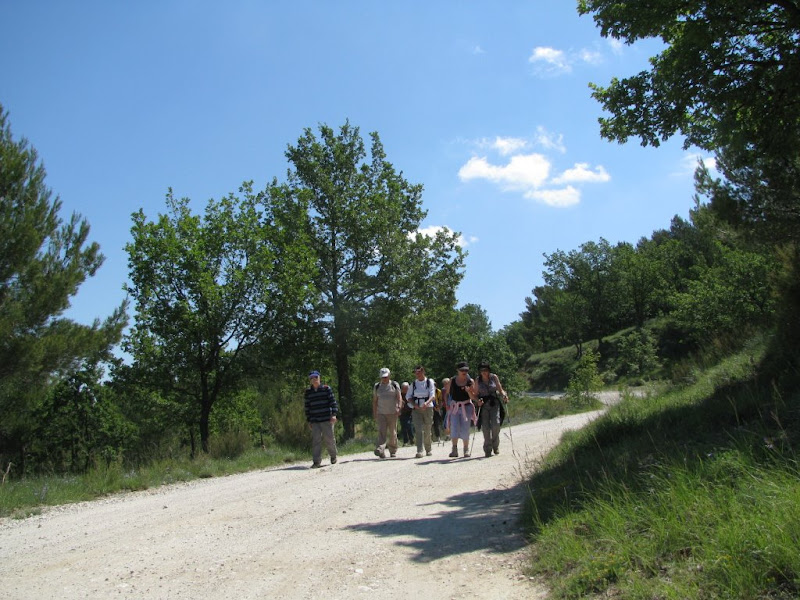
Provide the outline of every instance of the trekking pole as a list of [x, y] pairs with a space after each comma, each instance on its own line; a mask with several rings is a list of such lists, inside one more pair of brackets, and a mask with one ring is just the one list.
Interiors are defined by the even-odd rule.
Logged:
[[474, 441], [478, 428], [476, 423], [475, 431], [474, 431], [472, 436], [472, 440], [470, 444], [469, 450], [470, 454], [471, 455], [474, 444]]
[[477, 421], [475, 425], [475, 430], [473, 433], [471, 442], [469, 448], [470, 456], [472, 453], [475, 438], [477, 431], [480, 427], [481, 407], [478, 407], [476, 417]]
[[511, 429], [511, 425], [510, 412], [508, 408], [508, 404], [506, 401], [505, 417], [508, 422], [508, 434], [510, 441], [512, 451], [512, 455], [516, 455], [516, 452], [514, 448], [513, 437]]

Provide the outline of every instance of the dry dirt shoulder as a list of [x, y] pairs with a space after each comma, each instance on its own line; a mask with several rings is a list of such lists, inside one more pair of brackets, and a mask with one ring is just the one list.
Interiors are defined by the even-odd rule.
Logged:
[[416, 598], [545, 598], [545, 590], [527, 579], [522, 571], [526, 546], [518, 520], [525, 494], [519, 473], [558, 441], [563, 430], [579, 428], [598, 414], [591, 413], [503, 428], [500, 456], [482, 458], [480, 433], [476, 436], [472, 458], [448, 459], [449, 445], [434, 445], [432, 458], [414, 459], [415, 448], [400, 448], [397, 459], [380, 460], [371, 454], [341, 456], [339, 464], [312, 471], [307, 463], [215, 479], [197, 481], [57, 508], [22, 521], [0, 520], [0, 599], [64, 598], [217, 598], [348, 599], [374, 596]]

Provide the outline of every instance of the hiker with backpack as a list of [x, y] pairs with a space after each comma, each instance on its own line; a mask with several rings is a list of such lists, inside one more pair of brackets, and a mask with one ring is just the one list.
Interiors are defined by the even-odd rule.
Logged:
[[478, 406], [478, 423], [483, 435], [483, 449], [486, 457], [491, 457], [493, 452], [499, 455], [499, 439], [501, 426], [505, 416], [505, 405], [508, 401], [508, 396], [503, 388], [497, 375], [491, 372], [489, 363], [485, 361], [479, 364], [479, 374], [477, 382]]
[[373, 416], [377, 422], [378, 436], [376, 447], [374, 451], [375, 455], [382, 459], [386, 458], [386, 451], [387, 447], [391, 457], [395, 457], [398, 448], [397, 429], [397, 422], [402, 406], [401, 388], [396, 381], [390, 379], [390, 370], [385, 367], [379, 370], [380, 381], [375, 384], [373, 390]]
[[454, 458], [458, 457], [458, 440], [462, 439], [464, 457], [470, 457], [470, 424], [476, 424], [475, 407], [473, 403], [477, 398], [477, 386], [474, 381], [469, 375], [469, 367], [465, 361], [457, 364], [457, 374], [447, 384], [443, 393], [447, 401], [447, 408], [446, 425], [450, 430], [452, 450], [448, 457]]
[[411, 382], [406, 395], [407, 404], [412, 410], [412, 417], [416, 438], [416, 445], [417, 449], [416, 458], [423, 458], [423, 445], [427, 456], [432, 456], [432, 446], [431, 431], [436, 394], [435, 382], [426, 376], [425, 368], [421, 365], [417, 365], [414, 370], [416, 378]]

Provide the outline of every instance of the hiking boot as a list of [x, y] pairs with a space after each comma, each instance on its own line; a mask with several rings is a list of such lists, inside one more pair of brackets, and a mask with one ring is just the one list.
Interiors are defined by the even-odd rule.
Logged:
[[376, 448], [374, 452], [374, 454], [378, 457], [385, 460], [386, 456], [385, 450], [381, 450]]
[[331, 457], [330, 461], [332, 465], [337, 463], [337, 457], [335, 456], [333, 457]]
[[315, 469], [317, 468], [321, 468], [321, 464], [319, 463], [312, 463], [311, 468]]
[[492, 452], [490, 451], [485, 451], [485, 457], [490, 457], [492, 456]]
[[469, 451], [470, 450], [465, 449], [464, 452], [464, 457], [470, 457], [471, 455]]
[[415, 458], [422, 458], [423, 456], [423, 454], [419, 452], [417, 454], [416, 452]]
[[494, 454], [497, 455], [501, 452], [498, 451], [500, 450], [496, 448], [495, 450], [494, 448]]
[[431, 451], [427, 451], [426, 454], [426, 456], [432, 456], [432, 452]]
[[391, 453], [390, 456], [391, 458], [395, 458], [396, 456], [396, 454], [395, 453]]
[[455, 449], [450, 452], [449, 457], [455, 458], [458, 457], [458, 453], [457, 449]]
[[375, 456], [380, 457], [381, 457], [381, 452], [380, 450], [376, 448], [374, 451]]

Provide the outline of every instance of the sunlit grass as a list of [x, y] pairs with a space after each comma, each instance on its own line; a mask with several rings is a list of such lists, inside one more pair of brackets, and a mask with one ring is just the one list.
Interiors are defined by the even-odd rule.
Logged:
[[629, 598], [794, 598], [800, 596], [800, 474], [794, 448], [800, 440], [796, 425], [800, 420], [797, 398], [784, 398], [754, 379], [763, 349], [759, 346], [694, 373], [694, 385], [645, 398], [630, 397], [584, 429], [570, 433], [529, 478], [531, 504], [529, 518], [534, 540], [530, 573], [545, 577], [555, 598], [574, 598], [594, 596]]

